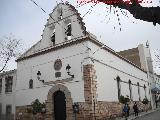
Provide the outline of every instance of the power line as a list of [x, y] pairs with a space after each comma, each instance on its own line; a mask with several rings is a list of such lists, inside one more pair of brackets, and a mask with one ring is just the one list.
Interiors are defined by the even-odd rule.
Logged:
[[38, 7], [45, 13], [47, 12], [41, 7], [33, 0], [29, 0], [32, 2]]
[[[33, 3], [38, 7], [45, 13], [47, 12], [41, 7], [33, 0], [29, 0], [33, 2], [31, 3]], [[50, 13], [49, 16], [55, 23], [56, 21], [51, 15]], [[57, 23], [60, 25], [61, 25], [58, 21]], [[65, 27], [64, 29], [66, 30]], [[74, 37], [73, 34], [72, 36]]]
[[90, 12], [92, 12], [94, 7], [98, 4], [96, 2], [95, 4], [90, 7], [90, 9], [81, 17], [83, 18]]

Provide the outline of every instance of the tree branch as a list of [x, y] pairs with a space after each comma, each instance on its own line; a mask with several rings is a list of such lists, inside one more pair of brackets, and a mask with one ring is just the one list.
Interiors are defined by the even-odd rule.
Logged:
[[1, 69], [0, 70], [1, 73], [5, 68], [6, 67], [9, 60], [10, 60], [9, 57], [8, 57], [6, 61], [5, 62], [5, 63]]
[[17, 52], [18, 52], [21, 50], [19, 49], [21, 44], [20, 45], [20, 40], [19, 40], [15, 38], [14, 37], [11, 33], [9, 36], [7, 36], [3, 37], [0, 41], [0, 64], [1, 64], [0, 68], [0, 72], [2, 72], [6, 67], [8, 63], [8, 61], [14, 57], [16, 57]]
[[124, 9], [128, 11], [132, 14], [134, 18], [149, 22], [153, 22], [153, 25], [156, 25], [156, 23], [160, 25], [160, 8], [159, 6], [155, 7], [144, 7], [140, 5], [138, 1], [132, 0], [131, 3], [125, 2], [122, 0], [110, 0], [110, 2], [107, 0], [99, 0], [97, 1], [103, 2], [108, 5], [112, 5], [116, 7], [116, 6], [122, 9]]

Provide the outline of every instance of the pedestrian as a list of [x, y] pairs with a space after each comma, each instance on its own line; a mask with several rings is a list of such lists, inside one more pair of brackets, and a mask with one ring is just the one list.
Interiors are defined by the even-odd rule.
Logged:
[[139, 111], [136, 101], [133, 106], [133, 111], [134, 109], [135, 116], [138, 116], [138, 113]]
[[130, 110], [130, 106], [127, 104], [128, 109], [127, 112], [127, 117], [129, 117]]
[[127, 104], [125, 104], [123, 108], [123, 110], [126, 120], [127, 120], [128, 115], [128, 111], [129, 109]]

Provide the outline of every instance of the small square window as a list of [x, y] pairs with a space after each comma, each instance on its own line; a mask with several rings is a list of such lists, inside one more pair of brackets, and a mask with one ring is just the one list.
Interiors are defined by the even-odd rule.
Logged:
[[55, 75], [56, 78], [61, 77], [61, 72], [56, 72]]

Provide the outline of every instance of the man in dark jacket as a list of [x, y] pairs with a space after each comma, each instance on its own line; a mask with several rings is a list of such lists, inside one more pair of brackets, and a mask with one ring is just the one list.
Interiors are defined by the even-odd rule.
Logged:
[[133, 111], [134, 109], [135, 116], [138, 116], [138, 113], [139, 111], [136, 101], [133, 106]]

